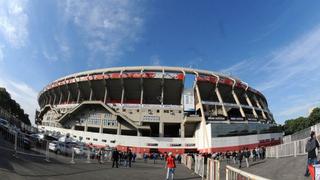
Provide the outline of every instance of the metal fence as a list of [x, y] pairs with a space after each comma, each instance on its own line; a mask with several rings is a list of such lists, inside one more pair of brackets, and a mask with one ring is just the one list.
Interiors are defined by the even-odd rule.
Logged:
[[220, 161], [208, 158], [207, 161], [207, 171], [206, 176], [207, 174], [207, 180], [220, 180]]
[[194, 171], [195, 173], [202, 177], [206, 176], [205, 175], [204, 172], [205, 174], [204, 168], [205, 170], [204, 165], [204, 157], [200, 156], [202, 155], [198, 155], [196, 156], [195, 156]]
[[305, 139], [294, 141], [287, 143], [274, 146], [271, 146], [266, 148], [266, 157], [271, 158], [289, 157], [292, 156], [296, 157], [298, 155], [303, 155], [307, 154], [305, 151], [305, 147], [308, 140], [308, 138]]
[[[183, 154], [182, 157], [181, 161], [188, 169], [193, 170], [194, 170], [195, 174], [198, 174], [202, 179], [213, 180], [219, 180], [220, 178], [220, 161], [209, 158], [205, 159], [205, 157], [198, 155], [190, 156], [192, 155]], [[194, 156], [194, 161], [193, 159]]]
[[275, 146], [271, 146], [266, 148], [266, 157], [273, 158], [277, 158], [294, 156], [294, 157], [298, 155], [306, 155], [305, 148], [307, 142], [311, 131], [314, 131], [318, 140], [320, 136], [320, 123], [315, 125], [314, 125], [289, 136], [285, 136], [283, 140], [284, 144], [277, 145]]
[[27, 133], [23, 133], [13, 128], [1, 126], [0, 129], [0, 136], [1, 146], [0, 148], [4, 150], [10, 151], [12, 152], [14, 157], [23, 156], [25, 156], [37, 158], [41, 158], [47, 161], [49, 161], [49, 151], [48, 144], [49, 146], [49, 141], [45, 140], [41, 140], [34, 138], [28, 134]]
[[233, 167], [228, 165], [226, 167], [226, 174], [225, 179], [228, 180], [240, 180], [244, 179], [249, 180], [269, 180], [269, 179], [259, 176], [249, 173]]
[[[111, 160], [111, 151], [102, 150], [101, 153], [92, 149], [86, 149], [81, 151], [74, 149], [72, 149], [70, 153], [72, 154], [65, 156], [70, 159], [70, 163], [72, 164], [81, 163], [98, 163], [102, 164], [106, 162], [110, 162]], [[128, 166], [129, 166], [129, 164], [125, 164], [125, 163], [126, 162], [119, 160], [119, 165]]]
[[[309, 137], [310, 135], [311, 130], [315, 127], [312, 126], [310, 127], [309, 127], [300, 131], [297, 132], [291, 135], [291, 141], [294, 141], [304, 139]], [[316, 126], [315, 124], [314, 126]]]

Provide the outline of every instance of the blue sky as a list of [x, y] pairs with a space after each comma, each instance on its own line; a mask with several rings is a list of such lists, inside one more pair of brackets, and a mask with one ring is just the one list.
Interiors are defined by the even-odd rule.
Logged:
[[19, 0], [0, 0], [0, 86], [4, 86], [21, 105], [33, 119], [36, 106], [37, 93], [48, 83], [62, 76], [75, 72], [92, 69], [116, 66], [149, 65], [181, 66], [218, 71], [236, 76], [264, 93], [268, 100], [270, 108], [279, 124], [287, 119], [307, 115], [309, 108], [320, 105], [320, 18], [320, 1], [281, 1], [277, 0], [261, 1], [248, 0], [240, 1], [201, 1], [179, 0], [170, 1], [142, 0], [107, 0], [103, 1], [97, 0], [90, 1], [74, 0], [65, 1]]

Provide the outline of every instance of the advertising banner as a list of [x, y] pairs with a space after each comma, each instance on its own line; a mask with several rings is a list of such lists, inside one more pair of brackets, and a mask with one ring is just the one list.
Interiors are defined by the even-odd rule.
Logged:
[[195, 107], [194, 94], [193, 90], [185, 90], [183, 94], [183, 101], [184, 107], [184, 111], [195, 111]]

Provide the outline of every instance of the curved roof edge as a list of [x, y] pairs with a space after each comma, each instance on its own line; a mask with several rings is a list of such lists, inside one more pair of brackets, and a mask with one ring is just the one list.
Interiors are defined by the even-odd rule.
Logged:
[[165, 66], [125, 66], [121, 67], [117, 67], [105, 68], [90, 70], [80, 72], [71, 74], [52, 81], [55, 82], [66, 79], [67, 78], [79, 76], [88, 74], [99, 73], [107, 72], [120, 71], [127, 71], [144, 70], [151, 71], [153, 70], [158, 71], [162, 71], [163, 69], [167, 71], [183, 71], [187, 73], [194, 74], [195, 74], [195, 72], [202, 74], [209, 74], [207, 75], [215, 74], [220, 76], [229, 77], [241, 81], [240, 79], [231, 75], [227, 75], [219, 72], [213, 71], [196, 69], [183, 67]]

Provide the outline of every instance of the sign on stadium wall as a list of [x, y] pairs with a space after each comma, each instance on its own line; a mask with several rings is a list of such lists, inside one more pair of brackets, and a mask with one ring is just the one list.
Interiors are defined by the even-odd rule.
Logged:
[[195, 111], [195, 109], [194, 94], [192, 90], [190, 91], [184, 91], [183, 96], [184, 111]]

